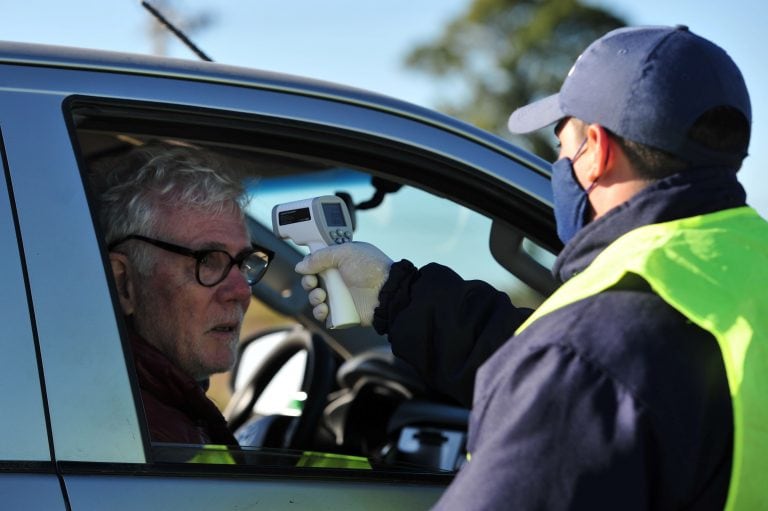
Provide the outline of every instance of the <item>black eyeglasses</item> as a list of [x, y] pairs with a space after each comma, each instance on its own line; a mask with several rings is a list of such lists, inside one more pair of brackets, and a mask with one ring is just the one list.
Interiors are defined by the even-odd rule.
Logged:
[[195, 276], [199, 284], [206, 287], [213, 287], [225, 279], [232, 267], [236, 265], [247, 282], [251, 286], [260, 280], [266, 272], [274, 256], [274, 252], [254, 244], [251, 250], [245, 251], [233, 258], [227, 251], [216, 249], [194, 250], [167, 242], [139, 235], [131, 234], [109, 244], [109, 251], [113, 250], [117, 245], [129, 240], [139, 240], [171, 252], [190, 257], [196, 260]]

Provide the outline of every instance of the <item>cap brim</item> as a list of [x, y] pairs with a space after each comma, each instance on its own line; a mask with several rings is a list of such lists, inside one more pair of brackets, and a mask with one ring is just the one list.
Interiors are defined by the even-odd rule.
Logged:
[[508, 127], [511, 132], [515, 134], [523, 134], [538, 130], [554, 123], [567, 116], [560, 108], [559, 98], [559, 94], [554, 94], [549, 96], [520, 108], [519, 108], [512, 113], [508, 121]]

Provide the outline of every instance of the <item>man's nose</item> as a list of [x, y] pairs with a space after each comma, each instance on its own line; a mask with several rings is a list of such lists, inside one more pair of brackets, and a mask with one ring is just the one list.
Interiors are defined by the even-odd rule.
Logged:
[[230, 300], [246, 302], [250, 300], [251, 293], [251, 289], [245, 277], [237, 265], [233, 263], [224, 279], [219, 285], [219, 291], [222, 295], [223, 299], [228, 301]]

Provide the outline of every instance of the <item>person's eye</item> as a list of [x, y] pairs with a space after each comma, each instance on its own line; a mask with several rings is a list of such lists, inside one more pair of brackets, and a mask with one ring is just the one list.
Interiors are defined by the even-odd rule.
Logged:
[[219, 262], [218, 262], [220, 258], [216, 257], [216, 252], [206, 252], [199, 255], [198, 261], [201, 266], [210, 267], [214, 267], [218, 266]]

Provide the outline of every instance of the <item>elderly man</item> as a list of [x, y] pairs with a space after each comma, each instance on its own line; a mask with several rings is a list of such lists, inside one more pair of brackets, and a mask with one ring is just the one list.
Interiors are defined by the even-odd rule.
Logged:
[[[593, 43], [574, 64], [559, 93], [513, 112], [508, 127], [519, 134], [553, 125], [560, 145], [560, 159], [553, 164], [552, 181], [557, 232], [565, 245], [553, 269], [563, 285], [521, 326], [526, 313], [513, 307], [506, 296], [479, 282], [465, 282], [448, 269], [434, 264], [418, 269], [406, 261], [394, 263], [371, 245], [351, 243], [314, 252], [297, 266], [309, 289], [316, 285], [315, 273], [336, 266], [353, 292], [363, 322], [388, 335], [395, 354], [412, 363], [438, 388], [468, 402], [467, 385], [476, 372], [468, 445], [471, 456], [436, 507], [440, 509], [745, 509], [768, 509], [768, 497], [762, 482], [768, 470], [768, 300], [768, 223], [749, 207], [736, 174], [748, 151], [751, 117], [749, 96], [739, 68], [720, 47], [682, 27], [646, 27], [615, 30]], [[318, 288], [309, 293], [318, 319], [327, 315], [324, 292]]]
[[217, 407], [204, 394], [211, 374], [227, 371], [233, 365], [243, 317], [250, 303], [250, 287], [263, 276], [273, 255], [269, 251], [252, 245], [244, 220], [242, 186], [218, 168], [214, 161], [201, 152], [180, 148], [139, 151], [140, 166], [127, 165], [108, 174], [106, 187], [100, 197], [100, 211], [118, 298], [127, 323], [151, 439], [156, 442], [238, 445]]

